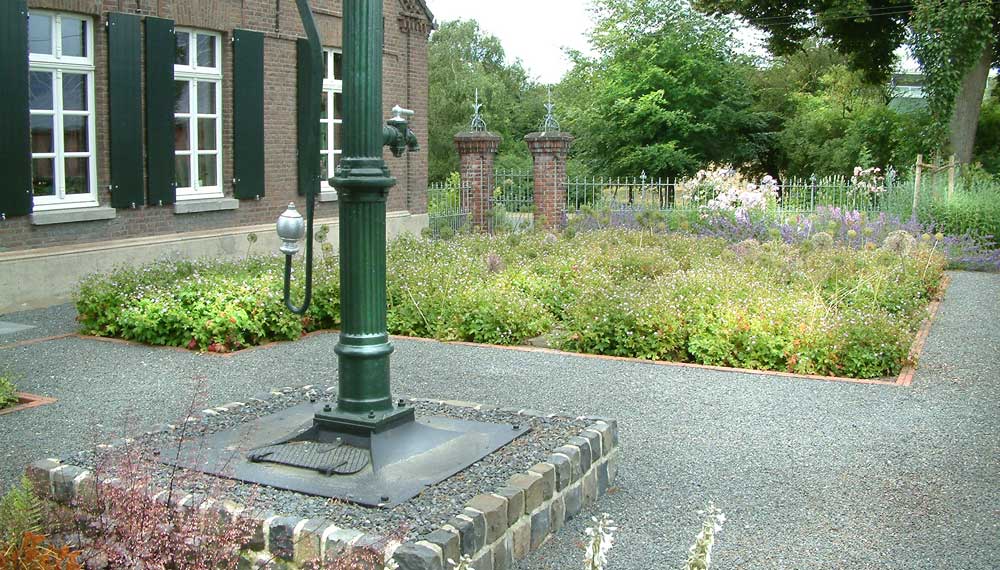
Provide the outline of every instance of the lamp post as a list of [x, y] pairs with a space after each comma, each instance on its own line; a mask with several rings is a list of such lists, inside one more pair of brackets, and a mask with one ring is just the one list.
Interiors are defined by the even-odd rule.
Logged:
[[[382, 148], [387, 145], [396, 157], [420, 148], [408, 124], [414, 112], [395, 106], [392, 117], [383, 126], [381, 117], [382, 95], [383, 0], [344, 0], [343, 26], [344, 94], [343, 155], [331, 184], [338, 190], [340, 213], [341, 336], [335, 351], [338, 357], [338, 397], [335, 405], [316, 412], [314, 420], [318, 428], [361, 435], [379, 432], [415, 418], [411, 407], [393, 405], [390, 388], [389, 358], [393, 350], [386, 328], [386, 198], [395, 181], [382, 157]], [[300, 149], [300, 156], [310, 161], [305, 184], [306, 215], [304, 220], [292, 203], [279, 219], [278, 232], [282, 240], [281, 251], [286, 255], [285, 303], [292, 312], [304, 314], [311, 300], [314, 203], [319, 184], [319, 164], [311, 165], [318, 143], [322, 66], [322, 48], [307, 0], [296, 0], [311, 49], [306, 72], [310, 82], [307, 112], [315, 129], [307, 134], [307, 149]], [[290, 300], [291, 260], [303, 235], [306, 239], [306, 296], [302, 306], [296, 307]]]

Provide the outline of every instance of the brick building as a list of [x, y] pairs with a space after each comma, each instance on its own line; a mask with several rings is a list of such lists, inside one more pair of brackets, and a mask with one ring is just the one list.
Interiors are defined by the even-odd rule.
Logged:
[[[0, 313], [69, 297], [74, 282], [86, 272], [161, 258], [240, 255], [246, 252], [250, 232], [260, 236], [254, 251], [276, 250], [273, 223], [289, 201], [297, 200], [297, 57], [304, 32], [293, 0], [6, 0], [0, 6], [0, 173]], [[427, 142], [427, 41], [434, 19], [423, 0], [384, 0], [384, 116], [397, 104], [417, 111], [412, 127], [421, 142]], [[311, 0], [327, 63], [324, 83], [321, 164], [331, 177], [341, 149], [341, 0]], [[427, 154], [410, 152], [400, 159], [385, 155], [397, 184], [389, 195], [388, 232], [419, 231], [426, 223]], [[325, 183], [317, 205], [317, 224], [337, 225], [337, 193]]]

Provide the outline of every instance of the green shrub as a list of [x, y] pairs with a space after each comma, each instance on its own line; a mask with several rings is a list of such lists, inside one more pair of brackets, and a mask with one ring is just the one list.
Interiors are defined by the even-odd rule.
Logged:
[[[122, 268], [107, 275], [95, 274], [87, 277], [79, 285], [75, 295], [78, 318], [84, 333], [102, 336], [112, 336], [155, 345], [184, 346], [193, 349], [225, 352], [276, 340], [292, 340], [311, 330], [333, 327], [339, 325], [339, 274], [334, 260], [317, 261], [314, 273], [314, 304], [303, 318], [285, 310], [282, 293], [283, 259], [275, 257], [253, 257], [238, 261], [199, 261], [159, 262], [139, 268]], [[303, 268], [297, 267], [293, 276], [292, 301], [299, 304], [305, 293], [301, 279]]]
[[8, 408], [17, 404], [19, 400], [17, 393], [17, 389], [12, 380], [5, 375], [0, 375], [0, 409]]
[[[933, 237], [898, 239], [898, 247], [851, 249], [815, 240], [796, 245], [775, 241], [730, 243], [725, 240], [643, 230], [580, 231], [561, 238], [540, 232], [502, 236], [470, 235], [448, 240], [424, 240], [406, 236], [392, 243], [387, 252], [387, 328], [394, 334], [510, 345], [547, 333], [557, 347], [580, 352], [747, 368], [870, 378], [895, 374], [906, 360], [909, 343], [943, 277], [944, 260]], [[81, 285], [77, 303], [84, 330], [157, 344], [170, 344], [205, 350], [231, 350], [277, 339], [295, 339], [305, 331], [340, 326], [339, 278], [334, 258], [325, 258], [316, 266], [313, 305], [304, 319], [285, 310], [281, 296], [281, 259], [253, 258], [239, 262], [171, 262], [89, 278]], [[293, 300], [302, 299], [302, 280], [295, 280]]]
[[971, 234], [981, 236], [990, 236], [993, 247], [1000, 247], [1000, 180], [996, 180], [993, 186], [983, 184], [970, 190], [956, 192], [949, 198], [945, 195], [935, 196], [921, 204], [919, 217], [922, 221], [934, 224], [936, 230], [949, 235], [959, 235]]

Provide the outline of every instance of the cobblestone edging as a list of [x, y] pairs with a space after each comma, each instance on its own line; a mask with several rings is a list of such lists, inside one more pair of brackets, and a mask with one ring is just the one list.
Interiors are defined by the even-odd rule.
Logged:
[[[457, 561], [463, 555], [471, 556], [475, 570], [508, 570], [560, 530], [566, 522], [594, 504], [613, 485], [619, 466], [619, 441], [617, 421], [609, 418], [581, 417], [594, 422], [554, 450], [546, 460], [510, 478], [506, 485], [492, 493], [476, 496], [446, 524], [418, 540], [401, 544], [393, 553], [400, 570], [449, 570], [448, 559]], [[384, 548], [384, 537], [336, 526], [328, 520], [287, 517], [272, 513], [248, 513], [245, 507], [234, 502], [175, 490], [176, 495], [171, 501], [176, 507], [216, 513], [225, 521], [247, 516], [254, 520], [255, 532], [245, 549], [239, 568], [271, 568], [294, 569], [311, 560], [334, 560], [350, 550]], [[40, 496], [63, 505], [86, 501], [95, 494], [97, 483], [92, 471], [54, 459], [42, 459], [29, 466], [25, 472]], [[242, 403], [234, 402], [200, 412], [207, 416], [223, 414], [242, 407]], [[484, 406], [475, 403], [425, 399], [411, 400], [479, 409]], [[523, 416], [550, 417], [556, 416], [528, 409], [506, 409]], [[150, 489], [155, 499], [166, 501], [167, 490]], [[113, 478], [101, 485], [115, 485]], [[166, 425], [161, 429], [177, 429]]]

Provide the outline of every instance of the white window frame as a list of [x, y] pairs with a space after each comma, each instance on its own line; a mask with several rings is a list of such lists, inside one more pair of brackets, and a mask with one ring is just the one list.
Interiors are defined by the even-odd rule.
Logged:
[[[32, 152], [32, 162], [36, 158], [45, 158], [54, 160], [54, 174], [55, 196], [33, 196], [34, 211], [92, 207], [98, 206], [95, 140], [96, 142], [95, 109], [94, 23], [92, 18], [82, 15], [41, 10], [30, 10], [28, 15], [48, 16], [51, 20], [52, 54], [29, 53], [29, 72], [50, 72], [53, 78], [52, 89], [53, 106], [51, 110], [29, 110], [31, 116], [53, 116], [53, 152]], [[62, 22], [64, 18], [83, 21], [86, 28], [86, 57], [62, 56]], [[64, 111], [63, 106], [63, 73], [86, 75], [87, 98], [85, 111]], [[87, 121], [87, 152], [65, 152], [64, 119], [67, 115], [85, 117]], [[65, 158], [88, 158], [88, 192], [79, 194], [66, 194]]]
[[335, 55], [342, 55], [342, 50], [335, 48], [324, 48], [325, 60], [325, 66], [323, 82], [323, 90], [327, 98], [325, 111], [326, 119], [321, 118], [321, 134], [323, 124], [327, 125], [327, 131], [325, 144], [321, 141], [320, 155], [322, 164], [322, 158], [326, 156], [327, 172], [321, 172], [321, 192], [335, 192], [334, 188], [330, 186], [328, 180], [335, 175], [336, 166], [343, 154], [342, 142], [335, 140], [335, 125], [343, 125], [343, 117], [335, 117], [334, 112], [334, 98], [343, 96], [342, 78], [335, 77], [334, 73], [335, 67], [334, 63]]
[[[183, 156], [188, 159], [190, 187], [176, 186], [176, 200], [219, 198], [224, 197], [222, 133], [223, 129], [222, 101], [223, 97], [222, 86], [223, 73], [222, 68], [222, 34], [205, 30], [189, 28], [175, 28], [175, 34], [185, 33], [189, 34], [187, 65], [174, 63], [174, 81], [188, 81], [188, 109], [185, 114], [174, 110], [174, 118], [187, 118], [189, 142], [187, 150], [175, 150], [175, 158]], [[198, 118], [214, 118], [216, 122], [215, 151], [198, 151]], [[213, 37], [215, 44], [215, 67], [203, 67], [197, 65], [197, 44], [196, 35]], [[214, 83], [216, 93], [214, 114], [198, 113], [198, 95], [197, 91], [199, 82], [207, 82]], [[199, 186], [199, 172], [198, 155], [216, 155], [216, 184], [211, 186]]]

